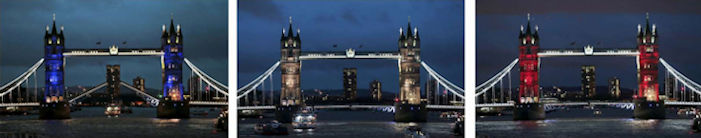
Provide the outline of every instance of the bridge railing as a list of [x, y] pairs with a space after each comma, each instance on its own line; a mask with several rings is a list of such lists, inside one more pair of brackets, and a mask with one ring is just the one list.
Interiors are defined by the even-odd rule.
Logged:
[[262, 74], [252, 81], [246, 85], [238, 89], [237, 94], [237, 99], [239, 99], [245, 96], [252, 91], [256, 89], [255, 88], [262, 84], [265, 80], [267, 78], [272, 75], [272, 74], [277, 68], [280, 64], [280, 62], [279, 61], [274, 64], [267, 70]]
[[2, 90], [0, 93], [0, 97], [1, 97], [9, 93], [13, 90], [18, 87], [32, 75], [35, 74], [36, 70], [41, 66], [44, 61], [44, 59], [42, 58], [38, 61], [26, 71], [24, 72], [13, 80], [0, 87], [0, 90]]
[[160, 100], [152, 96], [147, 93], [136, 88], [132, 86], [127, 83], [123, 82], [120, 82], [120, 85], [124, 86], [129, 89], [135, 92], [141, 97], [153, 106], [158, 106]]
[[506, 76], [510, 73], [510, 72], [515, 66], [518, 62], [519, 60], [520, 59], [516, 58], [509, 64], [506, 67], [496, 74], [491, 78], [476, 87], [476, 92], [475, 97], [481, 96], [483, 94], [488, 90], [492, 88]]
[[201, 78], [203, 78], [202, 80], [206, 83], [211, 86], [215, 86], [213, 88], [218, 92], [224, 94], [224, 95], [228, 95], [228, 87], [212, 78], [210, 76], [203, 72], [197, 67], [193, 64], [186, 58], [185, 57], [184, 61], [188, 66], [195, 74]]
[[424, 62], [422, 60], [421, 64], [426, 71], [427, 71], [429, 75], [437, 80], [441, 86], [442, 86], [455, 95], [463, 99], [464, 99], [464, 89], [452, 83], [446, 79], [436, 72], [429, 66]]
[[94, 92], [99, 89], [103, 88], [103, 87], [107, 86], [107, 82], [104, 82], [100, 84], [81, 94], [80, 95], [73, 98], [69, 100], [69, 103], [73, 104], [79, 99]]

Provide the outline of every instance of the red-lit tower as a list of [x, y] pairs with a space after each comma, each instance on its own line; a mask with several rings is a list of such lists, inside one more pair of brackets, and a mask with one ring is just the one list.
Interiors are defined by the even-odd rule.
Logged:
[[519, 70], [520, 74], [519, 91], [519, 98], [515, 105], [514, 116], [514, 120], [537, 120], [544, 119], [545, 117], [543, 105], [539, 103], [539, 86], [538, 81], [539, 59], [538, 55], [539, 47], [538, 27], [536, 24], [534, 31], [532, 31], [530, 23], [530, 14], [528, 14], [528, 21], [524, 31], [523, 25], [519, 34]]
[[522, 25], [519, 37], [519, 72], [520, 70], [519, 96], [518, 103], [537, 103], [539, 90], [538, 80], [539, 58], [537, 54], [539, 50], [538, 42], [538, 38], [537, 27], [533, 34], [531, 31], [530, 18], [526, 26], [525, 33]]
[[646, 23], [643, 29], [639, 23], [638, 28], [637, 42], [639, 54], [637, 57], [638, 81], [639, 85], [637, 95], [635, 95], [635, 105], [634, 116], [635, 118], [654, 119], [665, 118], [664, 109], [664, 102], [659, 100], [658, 68], [659, 58], [656, 25], [650, 25], [649, 20], [649, 16], [646, 16]]

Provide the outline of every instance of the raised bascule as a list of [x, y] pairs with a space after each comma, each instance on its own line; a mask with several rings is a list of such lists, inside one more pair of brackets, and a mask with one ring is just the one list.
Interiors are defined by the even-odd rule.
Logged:
[[[190, 68], [191, 75], [195, 75], [207, 84], [208, 88], [213, 88], [218, 98], [220, 93], [226, 98], [228, 94], [228, 87], [218, 82], [202, 71], [183, 56], [183, 37], [180, 25], [175, 26], [171, 17], [170, 27], [167, 31], [164, 24], [161, 40], [162, 44], [160, 49], [120, 49], [115, 45], [110, 46], [109, 49], [67, 49], [65, 46], [64, 30], [61, 25], [60, 32], [56, 28], [55, 14], [53, 20], [51, 27], [47, 26], [44, 41], [44, 57], [41, 59], [28, 70], [10, 82], [0, 87], [0, 107], [19, 106], [39, 106], [40, 112], [39, 119], [66, 119], [70, 118], [70, 107], [74, 105], [77, 101], [101, 88], [105, 87], [109, 85], [108, 91], [112, 94], [113, 100], [119, 95], [119, 86], [124, 86], [135, 92], [153, 106], [157, 106], [157, 118], [189, 118], [189, 108], [191, 105], [200, 106], [221, 106], [229, 104], [226, 100], [220, 101], [192, 101], [189, 99], [185, 99], [182, 81], [184, 63]], [[81, 57], [84, 56], [156, 56], [161, 57], [162, 78], [163, 90], [163, 98], [159, 99], [152, 96], [145, 92], [143, 88], [137, 88], [119, 80], [119, 66], [108, 66], [107, 82], [102, 83], [79, 95], [72, 97], [66, 97], [64, 81], [65, 76], [64, 71], [65, 61], [67, 57]], [[19, 102], [14, 100], [12, 93], [21, 93], [22, 91], [19, 87], [23, 85], [29, 86], [29, 77], [33, 75], [36, 80], [36, 72], [41, 65], [44, 65], [45, 78], [43, 98], [33, 97], [29, 97], [29, 91], [24, 92], [22, 99], [29, 99]], [[9, 102], [5, 102], [6, 96], [9, 96]], [[35, 89], [35, 95], [39, 91]], [[36, 99], [32, 103], [30, 99]]]
[[[483, 96], [483, 101], [477, 103], [478, 108], [504, 107], [513, 106], [514, 110], [514, 120], [540, 120], [545, 119], [545, 111], [550, 109], [554, 106], [579, 105], [612, 105], [623, 108], [634, 110], [634, 118], [645, 119], [665, 119], [665, 101], [659, 99], [658, 66], [660, 63], [664, 66], [668, 75], [672, 75], [669, 80], [674, 80], [675, 88], [678, 81], [682, 83], [683, 88], [688, 88], [697, 94], [701, 94], [701, 87], [697, 84], [686, 77], [661, 59], [658, 51], [657, 32], [656, 25], [649, 23], [649, 14], [646, 18], [646, 22], [644, 26], [638, 25], [637, 40], [637, 48], [633, 49], [594, 49], [590, 44], [579, 50], [573, 49], [539, 49], [538, 25], [532, 32], [530, 21], [530, 14], [528, 14], [528, 21], [525, 28], [522, 26], [519, 35], [519, 57], [500, 72], [490, 79], [480, 85], [476, 89], [476, 97]], [[559, 57], [562, 56], [625, 56], [636, 57], [638, 84], [638, 93], [635, 94], [633, 103], [608, 103], [604, 102], [570, 103], [551, 103], [545, 104], [539, 100], [540, 96], [539, 92], [538, 77], [541, 58], [548, 57]], [[514, 103], [496, 103], [494, 90], [497, 83], [501, 83], [505, 76], [510, 76], [510, 72], [514, 67], [518, 63], [519, 77], [519, 90], [518, 97]], [[699, 102], [686, 102], [672, 101], [666, 105], [701, 105]], [[492, 100], [487, 100], [487, 90], [492, 90]], [[505, 101], [500, 99], [497, 101]]]
[[[281, 84], [279, 104], [272, 106], [246, 106], [237, 108], [242, 110], [274, 109], [277, 121], [283, 122], [291, 122], [293, 114], [297, 112], [300, 108], [309, 107], [305, 104], [301, 93], [300, 82], [300, 74], [302, 62], [304, 60], [341, 59], [385, 59], [396, 60], [399, 68], [399, 81], [400, 91], [399, 96], [394, 105], [344, 105], [312, 106], [312, 108], [324, 109], [335, 108], [380, 108], [394, 112], [394, 120], [398, 122], [425, 122], [427, 117], [428, 108], [443, 109], [453, 109], [462, 110], [463, 106], [429, 105], [421, 101], [420, 74], [421, 66], [427, 71], [429, 75], [437, 80], [436, 85], [443, 86], [446, 90], [459, 97], [463, 98], [464, 89], [451, 83], [437, 73], [420, 59], [420, 40], [417, 28], [413, 28], [413, 33], [409, 22], [406, 31], [400, 27], [400, 36], [398, 40], [398, 51], [376, 52], [355, 51], [354, 49], [347, 49], [343, 51], [309, 52], [302, 52], [301, 47], [300, 30], [298, 27], [295, 35], [293, 32], [292, 19], [290, 16], [289, 26], [287, 29], [283, 29], [280, 41], [280, 60], [258, 77], [248, 84], [238, 89], [238, 98], [246, 97], [247, 100], [250, 92], [254, 92], [253, 96], [256, 98], [255, 93], [262, 84], [263, 89], [268, 88], [264, 86], [265, 79], [272, 81], [272, 74], [279, 65], [281, 73]], [[273, 94], [271, 89], [271, 99]]]

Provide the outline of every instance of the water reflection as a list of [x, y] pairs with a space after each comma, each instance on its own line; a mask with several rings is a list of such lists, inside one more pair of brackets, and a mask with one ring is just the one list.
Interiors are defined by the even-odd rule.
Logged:
[[[77, 112], [71, 112], [71, 119], [59, 120], [39, 120], [38, 115], [6, 116], [0, 117], [0, 138], [7, 136], [52, 137], [100, 137], [109, 136], [132, 137], [226, 137], [227, 132], [217, 132], [213, 126], [218, 114], [212, 113], [208, 116], [194, 116], [188, 119], [159, 119], [155, 118], [156, 112], [156, 108], [133, 108], [133, 114], [121, 114], [119, 118], [109, 118], [103, 115], [104, 108], [93, 108], [89, 107]], [[209, 111], [213, 113], [219, 111]]]

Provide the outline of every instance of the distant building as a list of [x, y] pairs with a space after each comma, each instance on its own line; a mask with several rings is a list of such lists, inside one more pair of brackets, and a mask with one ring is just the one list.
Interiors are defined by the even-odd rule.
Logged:
[[596, 88], [595, 79], [595, 66], [591, 65], [585, 65], [581, 67], [581, 89], [583, 93], [584, 94], [585, 94], [587, 98], [591, 98], [595, 96], [596, 94], [595, 86]]
[[371, 100], [374, 101], [381, 101], [382, 91], [381, 81], [375, 80], [371, 82], [370, 85]]
[[429, 79], [425, 84], [425, 86], [427, 95], [426, 99], [427, 98], [428, 103], [439, 103], [438, 93], [436, 89], [436, 80], [434, 79]]
[[344, 95], [347, 101], [353, 101], [356, 99], [357, 95], [357, 69], [355, 68], [344, 68], [343, 71], [343, 77]]
[[201, 99], [203, 95], [202, 94], [201, 90], [200, 90], [202, 85], [201, 82], [200, 77], [195, 75], [195, 76], [190, 77], [188, 80], [188, 92], [189, 92], [192, 99], [190, 100], [197, 99]]
[[612, 97], [616, 99], [618, 99], [620, 96], [621, 91], [620, 86], [620, 80], [621, 79], [614, 77], [609, 80], [609, 91]]
[[106, 71], [107, 69], [106, 76], [107, 88], [107, 92], [110, 96], [110, 100], [114, 101], [119, 99], [120, 91], [120, 82], [121, 84], [120, 75], [120, 65], [106, 65]]
[[676, 95], [674, 87], [675, 87], [674, 82], [675, 81], [674, 78], [670, 77], [667, 77], [665, 80], [664, 84], [665, 90], [664, 90], [666, 98], [670, 100], [677, 100], [676, 96], [679, 96], [677, 95]]
[[133, 79], [133, 86], [137, 89], [144, 92], [146, 91], [145, 86], [145, 80], [139, 76], [137, 76], [137, 77]]

